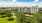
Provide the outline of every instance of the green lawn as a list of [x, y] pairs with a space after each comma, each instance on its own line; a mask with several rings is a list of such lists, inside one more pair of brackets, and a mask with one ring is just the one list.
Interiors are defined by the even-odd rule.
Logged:
[[[39, 19], [38, 18], [42, 19], [42, 14], [38, 13], [36, 13], [33, 18], [28, 17], [30, 18], [27, 17], [25, 20], [24, 22], [23, 20], [23, 23], [27, 23], [29, 21], [32, 23], [38, 23]], [[0, 23], [17, 23], [18, 22], [17, 18], [13, 17], [10, 17], [15, 19], [12, 21], [8, 21], [7, 19], [9, 18], [7, 17], [3, 18], [0, 18]], [[0, 17], [2, 16], [1, 14]], [[37, 20], [38, 20], [38, 21], [37, 22]]]
[[17, 23], [17, 21], [15, 17], [13, 21], [8, 21], [7, 19], [9, 18], [7, 17], [3, 18], [0, 18], [0, 23]]

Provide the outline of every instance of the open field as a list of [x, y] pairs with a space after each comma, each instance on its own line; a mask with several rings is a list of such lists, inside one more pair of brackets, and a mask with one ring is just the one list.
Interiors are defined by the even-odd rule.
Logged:
[[7, 19], [9, 18], [7, 17], [3, 18], [0, 18], [0, 23], [17, 23], [17, 21], [15, 17], [13, 21], [8, 21]]
[[[42, 19], [42, 14], [38, 13], [36, 13], [33, 18], [28, 17], [27, 16], [23, 22], [24, 23], [27, 23], [29, 21], [31, 23], [38, 23], [38, 21]], [[18, 21], [16, 17], [11, 16], [10, 18], [14, 18], [14, 20], [12, 21], [10, 21], [6, 20], [10, 17], [0, 18], [0, 23], [17, 23]], [[2, 16], [1, 14], [0, 17]], [[25, 21], [26, 22], [24, 22], [24, 21]]]
[[0, 9], [0, 23], [42, 23], [42, 12], [40, 12], [40, 11], [36, 13], [24, 12], [19, 12], [16, 10], [17, 11], [13, 10], [5, 10], [3, 7], [1, 11]]

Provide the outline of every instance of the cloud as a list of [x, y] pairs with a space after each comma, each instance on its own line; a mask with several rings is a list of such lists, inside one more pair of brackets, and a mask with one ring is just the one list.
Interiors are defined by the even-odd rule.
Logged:
[[34, 0], [34, 2], [39, 2], [39, 0]]
[[42, 2], [36, 4], [40, 7], [42, 7]]
[[6, 3], [2, 3], [1, 2], [0, 7], [14, 7], [18, 6], [19, 7], [23, 7], [34, 6], [34, 4], [33, 3], [29, 3], [19, 2], [8, 2]]
[[12, 0], [11, 2], [0, 2], [0, 7], [17, 7], [15, 6], [21, 7], [25, 7], [34, 6], [38, 5], [40, 8], [42, 6], [42, 2], [36, 3], [34, 3], [39, 1], [37, 0], [38, 1], [35, 0], [35, 2], [29, 2], [31, 3], [23, 2], [16, 2], [16, 0]]
[[16, 2], [16, 0], [12, 0], [12, 2]]
[[31, 1], [30, 3], [22, 2], [16, 2], [16, 0], [12, 0], [11, 2], [3, 2], [1, 3], [0, 1], [0, 7], [14, 7], [18, 6], [19, 7], [23, 7], [34, 6], [34, 5]]

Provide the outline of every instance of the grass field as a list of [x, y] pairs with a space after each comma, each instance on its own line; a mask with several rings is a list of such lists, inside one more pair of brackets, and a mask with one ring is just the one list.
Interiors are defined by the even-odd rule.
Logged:
[[[23, 20], [23, 23], [26, 23], [29, 21], [31, 23], [38, 23], [39, 19], [38, 18], [42, 19], [42, 14], [38, 13], [36, 13], [33, 18], [27, 17], [26, 16], [25, 22]], [[1, 18], [0, 19], [0, 23], [17, 23], [18, 22], [17, 18], [12, 16], [11, 18], [15, 18], [14, 19], [13, 21], [10, 21], [6, 20], [10, 17]], [[1, 14], [0, 17], [2, 16]]]
[[7, 19], [9, 18], [7, 17], [3, 18], [0, 18], [0, 23], [17, 23], [17, 21], [15, 17], [13, 21], [8, 21]]

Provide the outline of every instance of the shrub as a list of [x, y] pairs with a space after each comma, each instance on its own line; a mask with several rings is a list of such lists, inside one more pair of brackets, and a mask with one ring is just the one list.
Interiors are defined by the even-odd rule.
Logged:
[[40, 18], [39, 23], [42, 23], [42, 19], [41, 20]]
[[0, 18], [5, 18], [7, 16], [3, 16]]
[[29, 23], [30, 23], [30, 21], [26, 22]]
[[6, 20], [10, 21], [13, 21], [15, 19], [13, 18], [10, 18]]

